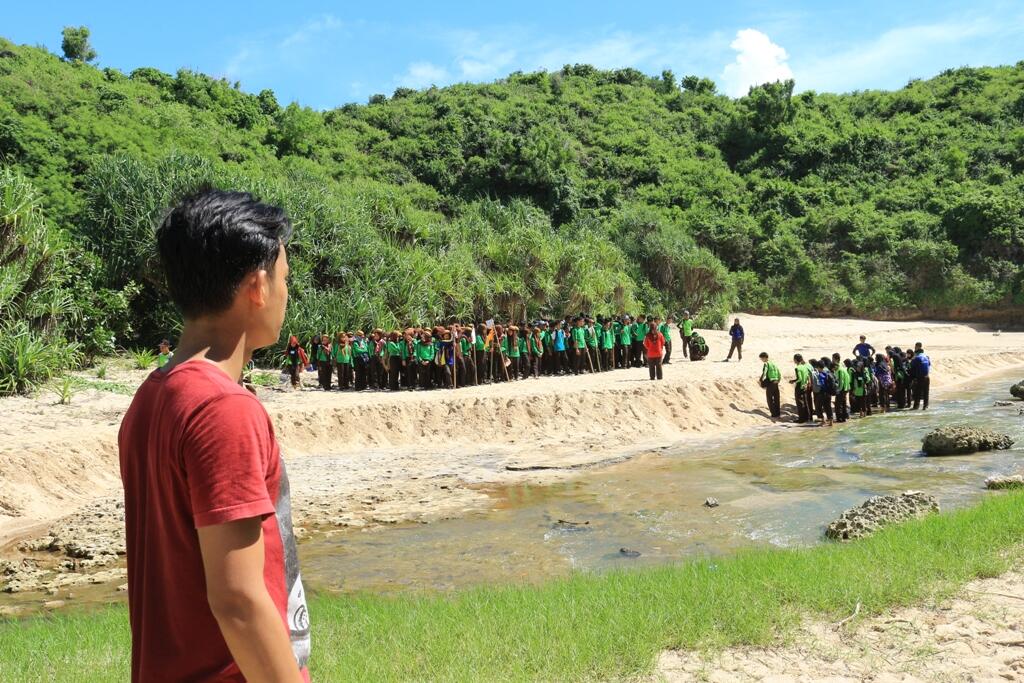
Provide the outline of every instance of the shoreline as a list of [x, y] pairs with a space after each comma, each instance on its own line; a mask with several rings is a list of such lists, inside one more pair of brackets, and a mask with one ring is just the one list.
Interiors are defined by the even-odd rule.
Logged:
[[[273, 421], [290, 476], [297, 534], [330, 534], [337, 530], [406, 523], [425, 523], [465, 515], [489, 504], [489, 490], [512, 484], [552, 484], [598, 468], [676, 446], [701, 446], [750, 437], [781, 425], [768, 419], [757, 377], [760, 367], [753, 345], [743, 363], [673, 361], [663, 382], [649, 382], [645, 368], [573, 377], [553, 377], [448, 391], [346, 394], [261, 388], [260, 396]], [[74, 542], [77, 559], [63, 576], [89, 580], [80, 570], [116, 567], [124, 548], [116, 449], [117, 426], [131, 396], [92, 391], [70, 406], [55, 406], [38, 399], [8, 399], [1, 403], [20, 407], [8, 432], [16, 445], [0, 448], [0, 512], [10, 512], [4, 501], [29, 502], [20, 516], [0, 514], [0, 558], [64, 561], [62, 549]], [[924, 337], [937, 371], [932, 390], [937, 398], [967, 383], [1006, 373], [1024, 374], [1024, 334], [991, 335], [960, 325], [895, 323], [889, 329], [876, 322], [869, 332], [883, 344], [891, 338]], [[850, 338], [851, 320], [817, 320], [815, 333], [773, 339], [775, 346], [820, 354]], [[746, 317], [745, 327], [807, 327], [807, 320]], [[141, 382], [147, 371], [120, 371], [124, 384]], [[792, 411], [792, 399], [784, 400], [784, 416]], [[785, 382], [791, 371], [781, 362]], [[768, 348], [777, 360], [785, 353]]]

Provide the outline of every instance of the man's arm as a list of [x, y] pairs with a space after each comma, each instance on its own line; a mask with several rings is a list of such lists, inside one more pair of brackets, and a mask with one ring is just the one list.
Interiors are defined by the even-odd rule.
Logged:
[[246, 679], [252, 683], [287, 681], [299, 683], [303, 680], [291, 648], [288, 632], [264, 582], [264, 544], [260, 518], [255, 517], [199, 528], [198, 534], [206, 581], [208, 603], [232, 655]]

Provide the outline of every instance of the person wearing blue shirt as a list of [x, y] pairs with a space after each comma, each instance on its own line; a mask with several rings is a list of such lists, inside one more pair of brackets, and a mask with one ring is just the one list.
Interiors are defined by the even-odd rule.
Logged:
[[564, 373], [568, 374], [569, 369], [566, 348], [566, 338], [562, 320], [555, 325], [554, 332], [552, 333], [554, 353], [555, 373], [560, 374]]
[[734, 349], [738, 354], [738, 360], [742, 362], [742, 347], [744, 340], [744, 331], [737, 317], [729, 331], [731, 343], [727, 358], [722, 361], [727, 362], [731, 359]]
[[871, 345], [866, 342], [866, 335], [860, 335], [860, 343], [855, 346], [853, 350], [854, 355], [859, 358], [871, 359], [875, 354], [875, 350]]
[[930, 360], [922, 348], [918, 347], [912, 360], [911, 360], [909, 373], [911, 378], [913, 390], [913, 409], [920, 409], [927, 410], [929, 401], [930, 377]]

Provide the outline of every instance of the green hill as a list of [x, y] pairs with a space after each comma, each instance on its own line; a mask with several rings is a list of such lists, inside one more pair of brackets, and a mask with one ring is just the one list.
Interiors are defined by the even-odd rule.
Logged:
[[737, 101], [718, 94], [708, 79], [573, 65], [553, 73], [515, 73], [495, 83], [408, 90], [323, 112], [277, 102], [271, 91], [248, 95], [229, 83], [185, 70], [172, 76], [146, 67], [128, 74], [65, 61], [41, 49], [0, 41], [0, 161], [7, 169], [0, 215], [12, 233], [11, 185], [43, 211], [32, 214], [52, 227], [31, 232], [48, 240], [44, 278], [30, 282], [32, 249], [7, 260], [13, 241], [0, 247], [0, 323], [29, 319], [33, 328], [62, 329], [92, 355], [117, 344], [150, 343], [173, 331], [174, 319], [152, 258], [151, 227], [174, 197], [206, 183], [245, 189], [286, 207], [298, 226], [290, 251], [294, 276], [289, 328], [304, 335], [326, 328], [425, 322], [447, 317], [516, 316], [584, 310], [601, 313], [700, 309], [703, 324], [718, 323], [727, 309], [801, 313], [963, 317], [1020, 314], [1024, 291], [1024, 61], [1013, 67], [952, 69], [894, 92], [792, 95], [792, 82], [763, 86]]

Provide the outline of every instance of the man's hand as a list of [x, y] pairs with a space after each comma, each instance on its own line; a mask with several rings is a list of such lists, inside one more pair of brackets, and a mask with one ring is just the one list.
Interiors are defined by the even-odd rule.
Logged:
[[252, 683], [285, 681], [299, 683], [303, 680], [291, 648], [288, 631], [264, 584], [264, 543], [260, 518], [250, 518], [197, 529], [203, 561], [208, 603], [231, 653], [245, 678]]

